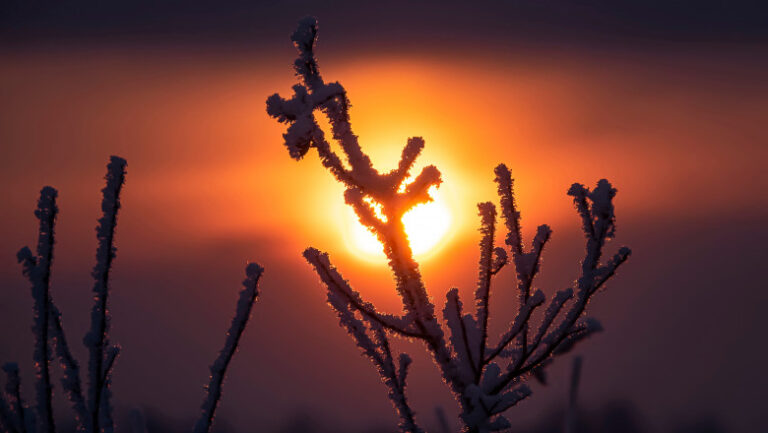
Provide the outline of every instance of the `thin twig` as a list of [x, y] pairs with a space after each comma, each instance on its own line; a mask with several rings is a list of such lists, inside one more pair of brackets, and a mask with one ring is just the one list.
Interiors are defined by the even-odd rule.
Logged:
[[202, 413], [194, 427], [194, 433], [208, 433], [211, 428], [219, 401], [221, 397], [223, 383], [227, 369], [238, 347], [241, 338], [251, 314], [252, 307], [258, 295], [258, 283], [263, 273], [264, 269], [256, 263], [250, 263], [246, 268], [246, 278], [243, 282], [244, 287], [240, 294], [235, 315], [228, 331], [225, 344], [218, 357], [210, 367], [211, 376], [206, 395], [201, 408]]
[[23, 267], [23, 272], [32, 284], [32, 293], [34, 300], [35, 319], [33, 329], [35, 336], [34, 358], [37, 371], [36, 396], [41, 433], [55, 433], [55, 424], [52, 411], [52, 387], [50, 381], [50, 367], [51, 355], [49, 343], [49, 320], [50, 276], [53, 257], [53, 248], [55, 240], [54, 232], [55, 222], [58, 211], [56, 204], [57, 192], [53, 187], [43, 187], [35, 214], [39, 221], [39, 228], [37, 250], [37, 255], [33, 256], [29, 248], [24, 247], [17, 254], [17, 258]]
[[114, 245], [114, 237], [120, 203], [119, 197], [125, 178], [126, 160], [112, 155], [107, 167], [106, 186], [102, 189], [103, 197], [101, 206], [103, 214], [96, 229], [98, 242], [96, 256], [97, 262], [93, 270], [92, 275], [95, 281], [93, 289], [94, 295], [94, 303], [91, 313], [91, 327], [84, 340], [85, 345], [89, 350], [89, 401], [91, 420], [91, 425], [94, 431], [100, 431], [103, 427], [111, 431], [112, 425], [103, 426], [101, 421], [103, 417], [108, 423], [110, 417], [108, 413], [105, 418], [100, 415], [103, 403], [109, 404], [109, 396], [102, 398], [105, 387], [104, 365], [108, 344], [109, 320], [108, 309], [109, 279], [112, 263], [116, 255], [116, 249]]

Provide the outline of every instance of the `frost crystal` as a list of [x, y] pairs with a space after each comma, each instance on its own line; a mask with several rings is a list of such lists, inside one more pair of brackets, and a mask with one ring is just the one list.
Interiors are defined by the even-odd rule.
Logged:
[[[384, 314], [362, 298], [331, 264], [328, 255], [314, 248], [305, 249], [304, 256], [313, 267], [327, 290], [329, 306], [338, 314], [340, 324], [377, 368], [389, 392], [389, 396], [400, 418], [402, 432], [421, 432], [405, 397], [407, 369], [411, 358], [401, 353], [396, 367], [389, 340], [390, 335], [420, 340], [431, 355], [459, 404], [465, 433], [493, 432], [508, 428], [510, 424], [501, 414], [529, 396], [532, 392], [524, 382], [531, 375], [544, 382], [545, 370], [553, 356], [571, 349], [577, 343], [600, 329], [598, 321], [582, 317], [590, 297], [603, 286], [631, 253], [624, 247], [606, 263], [599, 263], [605, 242], [614, 236], [615, 219], [612, 201], [617, 191], [605, 180], [601, 180], [593, 191], [575, 183], [569, 192], [581, 218], [587, 242], [581, 273], [573, 287], [559, 291], [549, 302], [538, 329], [531, 331], [530, 318], [546, 300], [544, 293], [534, 287], [534, 280], [540, 269], [542, 253], [553, 232], [548, 225], [540, 225], [529, 249], [524, 247], [510, 170], [502, 163], [495, 171], [508, 250], [495, 246], [496, 208], [491, 202], [478, 205], [481, 235], [478, 280], [474, 296], [474, 311], [465, 312], [457, 288], [448, 292], [442, 314], [450, 334], [447, 340], [435, 313], [435, 306], [428, 295], [405, 233], [401, 217], [414, 206], [430, 200], [427, 190], [442, 183], [440, 171], [434, 166], [426, 166], [411, 183], [403, 186], [416, 159], [424, 147], [424, 140], [418, 136], [408, 139], [396, 169], [383, 173], [374, 168], [351, 129], [347, 92], [339, 83], [326, 84], [321, 76], [314, 52], [318, 31], [317, 19], [309, 17], [301, 20], [292, 38], [300, 54], [293, 65], [301, 83], [293, 87], [293, 97], [285, 99], [276, 94], [267, 98], [267, 113], [288, 126], [283, 137], [290, 156], [298, 161], [314, 148], [321, 162], [346, 189], [345, 200], [355, 211], [359, 219], [382, 243], [403, 305], [402, 315]], [[510, 262], [514, 265], [517, 282], [514, 288], [519, 300], [515, 317], [497, 343], [492, 344], [488, 335], [489, 307], [493, 277]], [[317, 112], [324, 114], [331, 124], [332, 138], [338, 142], [348, 165], [334, 152], [315, 118]]]

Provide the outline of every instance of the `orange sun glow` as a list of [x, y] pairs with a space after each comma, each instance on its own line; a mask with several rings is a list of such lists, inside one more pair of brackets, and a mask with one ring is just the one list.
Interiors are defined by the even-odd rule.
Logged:
[[[446, 205], [433, 187], [429, 192], [433, 199], [431, 202], [418, 205], [406, 213], [402, 218], [412, 250], [415, 256], [425, 256], [437, 250], [445, 238], [452, 221], [451, 215]], [[353, 250], [371, 259], [380, 259], [384, 257], [383, 246], [379, 241], [376, 236], [359, 223], [353, 213], [349, 213], [354, 220], [347, 224], [347, 238]]]

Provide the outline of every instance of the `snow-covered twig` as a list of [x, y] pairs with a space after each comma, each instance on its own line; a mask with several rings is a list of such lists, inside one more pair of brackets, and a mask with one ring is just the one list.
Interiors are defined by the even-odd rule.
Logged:
[[[531, 251], [525, 252], [522, 239], [520, 221], [520, 213], [517, 208], [513, 190], [514, 184], [510, 171], [504, 164], [500, 164], [495, 170], [503, 217], [508, 231], [506, 242], [511, 250], [518, 282], [519, 302], [518, 316], [522, 314], [528, 300], [534, 279], [539, 269], [542, 251], [551, 234], [550, 228], [546, 225], [539, 226]], [[526, 352], [528, 343], [528, 327], [526, 319], [523, 331], [519, 333], [518, 345], [521, 352]], [[504, 346], [512, 341], [505, 341]]]
[[[407, 371], [412, 359], [406, 354], [400, 354], [396, 368], [385, 329], [404, 335], [423, 339], [423, 335], [411, 333], [405, 323], [400, 323], [366, 307], [357, 293], [350, 288], [330, 263], [327, 255], [309, 247], [304, 253], [305, 258], [312, 264], [328, 288], [328, 303], [336, 312], [340, 321], [340, 325], [347, 329], [367, 357], [374, 363], [389, 391], [389, 396], [400, 418], [400, 429], [404, 432], [416, 433], [424, 431], [415, 423], [414, 414], [409, 405], [405, 393]], [[355, 311], [360, 312], [363, 320], [356, 318]]]
[[216, 409], [222, 393], [222, 387], [227, 369], [238, 347], [241, 338], [251, 314], [252, 307], [258, 295], [258, 284], [264, 269], [256, 263], [249, 263], [245, 268], [246, 278], [243, 282], [244, 287], [239, 296], [235, 315], [228, 331], [224, 346], [218, 357], [210, 367], [210, 381], [206, 391], [206, 396], [201, 408], [201, 415], [194, 427], [194, 433], [206, 433], [210, 431], [214, 418]]
[[[508, 428], [509, 422], [500, 414], [531, 395], [531, 389], [523, 382], [530, 374], [542, 380], [553, 355], [562, 353], [601, 328], [596, 320], [582, 317], [590, 297], [610, 279], [631, 252], [624, 247], [605, 264], [601, 264], [602, 248], [614, 232], [613, 198], [616, 192], [607, 181], [601, 180], [593, 191], [575, 183], [569, 192], [582, 219], [587, 245], [581, 273], [574, 287], [559, 291], [551, 300], [534, 335], [530, 329], [530, 321], [537, 308], [546, 302], [545, 294], [533, 286], [540, 268], [542, 253], [552, 233], [548, 225], [539, 226], [530, 248], [526, 250], [521, 234], [520, 213], [516, 206], [511, 173], [503, 163], [495, 169], [502, 214], [507, 231], [506, 244], [511, 254], [511, 261], [504, 248], [494, 246], [496, 208], [490, 203], [481, 203], [479, 207], [481, 240], [474, 314], [465, 314], [456, 288], [448, 292], [442, 313], [451, 335], [448, 342], [435, 315], [435, 306], [428, 295], [405, 233], [402, 216], [415, 205], [430, 201], [429, 190], [441, 184], [441, 173], [433, 166], [426, 166], [411, 183], [406, 184], [415, 160], [424, 148], [424, 140], [415, 136], [408, 140], [396, 169], [383, 173], [374, 168], [351, 129], [347, 93], [339, 83], [326, 83], [321, 76], [314, 52], [318, 33], [317, 19], [302, 19], [292, 38], [300, 54], [294, 65], [301, 82], [293, 87], [293, 97], [285, 99], [276, 94], [267, 98], [267, 113], [288, 126], [283, 137], [290, 156], [299, 161], [313, 148], [317, 150], [321, 163], [346, 187], [345, 202], [353, 208], [360, 222], [381, 241], [395, 280], [395, 289], [402, 299], [404, 313], [400, 316], [381, 313], [350, 286], [330, 263], [327, 255], [314, 248], [305, 249], [304, 255], [326, 287], [330, 306], [336, 311], [342, 325], [376, 366], [390, 390], [390, 397], [401, 418], [401, 429], [409, 432], [412, 413], [405, 403], [405, 373], [396, 375], [387, 333], [423, 342], [461, 406], [461, 417], [466, 433], [490, 432]], [[493, 278], [509, 263], [514, 264], [517, 281], [518, 304], [516, 313], [497, 344], [490, 344], [488, 333], [489, 308]], [[331, 125], [332, 135], [344, 153], [347, 164], [333, 151], [315, 117], [317, 111], [326, 115]]]
[[54, 229], [58, 209], [56, 204], [57, 192], [54, 188], [47, 186], [41, 190], [40, 197], [35, 215], [39, 221], [37, 252], [35, 257], [27, 246], [23, 248], [17, 253], [17, 259], [22, 265], [24, 275], [31, 281], [35, 318], [33, 328], [35, 339], [34, 359], [37, 371], [36, 394], [40, 433], [55, 433], [55, 426], [52, 410], [52, 388], [50, 380], [50, 368], [51, 354], [48, 342], [49, 338], [49, 298], [51, 265], [53, 258], [53, 248], [55, 240]]
[[109, 378], [105, 364], [107, 356], [109, 324], [108, 302], [110, 269], [116, 254], [114, 243], [114, 236], [120, 202], [119, 197], [125, 178], [126, 160], [113, 155], [107, 167], [106, 185], [102, 190], [103, 198], [101, 206], [103, 214], [96, 229], [98, 244], [96, 255], [97, 262], [93, 270], [92, 275], [95, 281], [93, 289], [94, 295], [94, 303], [91, 313], [91, 326], [83, 341], [89, 350], [88, 374], [89, 378], [88, 403], [90, 411], [90, 422], [94, 431], [112, 431], [111, 414], [101, 414], [102, 409], [110, 406], [109, 397]]
[[331, 265], [328, 255], [313, 248], [308, 248], [304, 253], [304, 257], [312, 266], [330, 291], [336, 295], [345, 298], [347, 302], [369, 320], [376, 322], [382, 327], [407, 337], [418, 338], [424, 338], [424, 335], [415, 330], [412, 317], [406, 316], [400, 317], [378, 312], [373, 305], [363, 300], [358, 292], [351, 288], [335, 267]]
[[89, 414], [82, 391], [79, 370], [79, 364], [70, 351], [63, 328], [61, 314], [51, 298], [50, 305], [51, 336], [54, 341], [54, 347], [62, 368], [63, 374], [61, 379], [62, 387], [66, 393], [72, 406], [76, 418], [77, 428], [79, 432], [87, 432], [91, 431]]
[[[479, 214], [481, 218], [481, 224], [480, 231], [482, 235], [480, 243], [480, 252], [478, 284], [475, 294], [476, 310], [476, 319], [481, 332], [478, 362], [478, 367], [484, 363], [486, 346], [488, 337], [488, 308], [492, 276], [496, 267], [500, 268], [501, 265], [495, 266], [493, 254], [494, 248], [494, 241], [496, 218], [496, 209], [493, 203], [487, 202], [478, 205]], [[482, 371], [478, 368], [477, 375]]]
[[8, 418], [7, 429], [10, 431], [16, 431], [23, 433], [27, 433], [27, 420], [26, 407], [21, 397], [19, 370], [17, 363], [5, 363], [2, 368], [6, 375], [5, 398], [9, 399], [7, 402], [3, 399], [8, 408]]

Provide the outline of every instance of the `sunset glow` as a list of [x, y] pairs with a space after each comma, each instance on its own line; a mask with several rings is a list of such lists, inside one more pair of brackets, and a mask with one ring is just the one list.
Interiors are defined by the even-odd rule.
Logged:
[[[415, 207], [403, 216], [403, 221], [414, 255], [419, 256], [426, 256], [440, 248], [441, 242], [445, 239], [452, 222], [451, 213], [435, 189], [430, 190], [433, 201]], [[369, 259], [384, 259], [383, 247], [374, 234], [369, 231], [352, 216], [353, 221], [348, 221], [347, 238], [351, 248], [357, 253], [362, 253]]]

